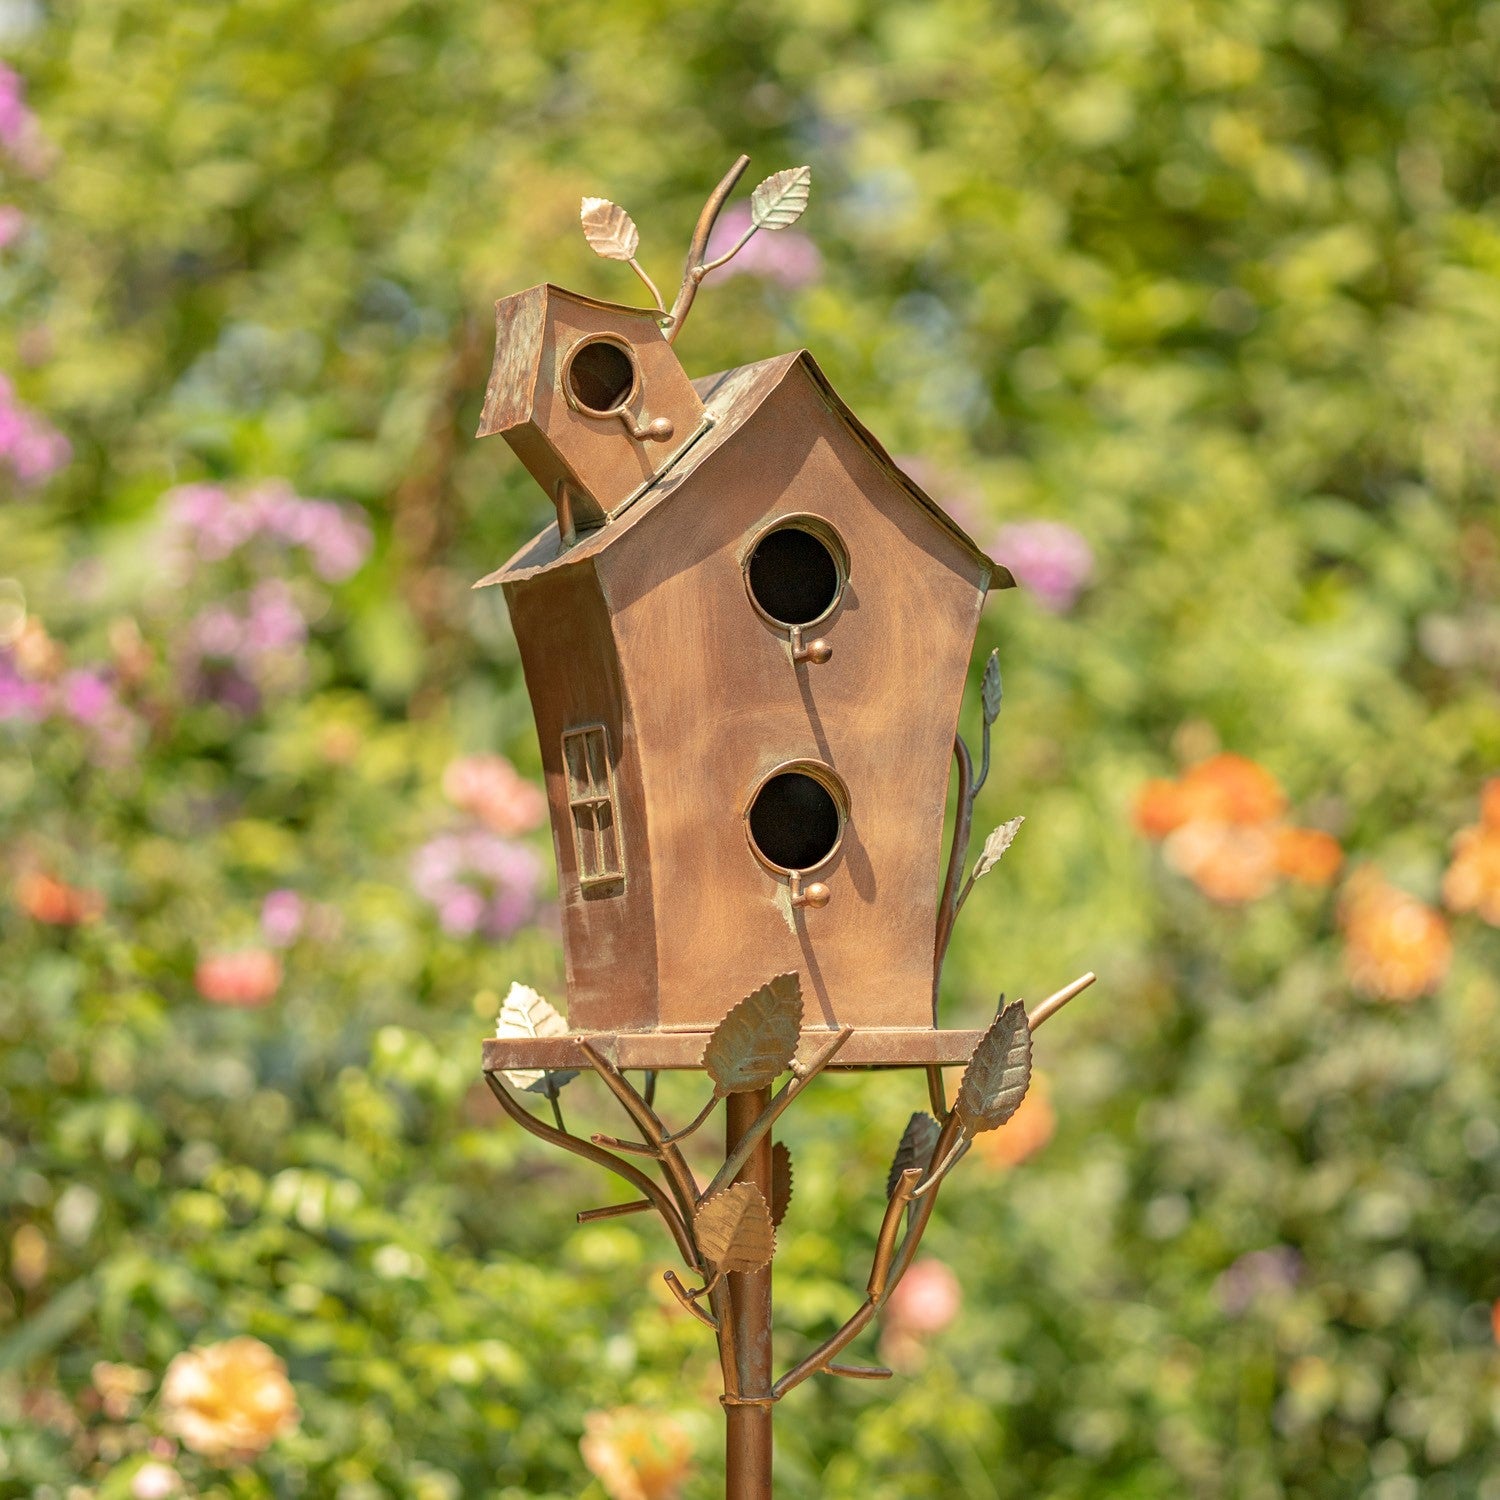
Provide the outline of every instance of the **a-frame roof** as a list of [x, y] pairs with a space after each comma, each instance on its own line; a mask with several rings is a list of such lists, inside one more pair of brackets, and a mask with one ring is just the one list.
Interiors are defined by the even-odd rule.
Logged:
[[564, 547], [556, 523], [552, 523], [500, 568], [473, 585], [477, 588], [528, 579], [548, 570], [580, 562], [601, 553], [650, 510], [667, 503], [702, 462], [748, 423], [771, 393], [795, 375], [805, 379], [810, 397], [815, 394], [850, 430], [897, 487], [953, 537], [970, 556], [991, 575], [991, 587], [1004, 588], [1015, 586], [1009, 570], [989, 557], [935, 500], [903, 472], [875, 437], [840, 398], [808, 351], [801, 350], [692, 381], [705, 406], [705, 427], [700, 437], [682, 450], [680, 456], [603, 526], [582, 535], [573, 545]]

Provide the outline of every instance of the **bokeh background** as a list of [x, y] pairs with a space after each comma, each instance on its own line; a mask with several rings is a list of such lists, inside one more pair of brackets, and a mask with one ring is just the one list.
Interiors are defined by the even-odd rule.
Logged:
[[[576, 223], [582, 193], [621, 201], [642, 225], [644, 264], [670, 288], [706, 192], [742, 148], [761, 173], [811, 163], [810, 212], [704, 288], [678, 349], [694, 375], [806, 345], [885, 444], [1023, 581], [987, 606], [979, 652], [999, 647], [1007, 692], [978, 830], [1024, 813], [1017, 843], [963, 912], [945, 983], [944, 1021], [980, 1024], [1002, 992], [1036, 999], [1088, 967], [1103, 977], [1037, 1040], [1042, 1079], [1022, 1113], [955, 1175], [904, 1297], [863, 1350], [900, 1366], [894, 1383], [811, 1382], [778, 1409], [779, 1493], [791, 1497], [1500, 1499], [1500, 941], [1500, 703], [1500, 4], [1431, 0], [769, 0], [757, 4], [363, 0], [195, 4], [3, 0], [0, 109], [0, 1495], [44, 1497], [709, 1497], [720, 1491], [715, 1371], [706, 1335], [665, 1297], [666, 1237], [642, 1219], [576, 1227], [612, 1182], [521, 1137], [477, 1087], [479, 1046], [512, 979], [563, 1000], [534, 732], [502, 604], [468, 589], [551, 514], [504, 444], [472, 441], [490, 350], [492, 299], [542, 279], [634, 300], [629, 271], [591, 256]], [[794, 1358], [857, 1305], [892, 1147], [926, 1090], [904, 1075], [824, 1079], [786, 1120], [798, 1184], [777, 1264], [782, 1356]], [[584, 1081], [566, 1095], [578, 1129], [619, 1127]], [[661, 1097], [686, 1120], [700, 1085], [677, 1079]]]

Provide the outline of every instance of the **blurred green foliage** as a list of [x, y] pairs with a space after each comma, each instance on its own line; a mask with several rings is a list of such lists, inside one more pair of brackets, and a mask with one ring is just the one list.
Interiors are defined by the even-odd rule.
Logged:
[[[143, 737], [111, 759], [63, 722], [0, 725], [0, 836], [12, 871], [28, 858], [105, 898], [97, 923], [52, 926], [0, 904], [0, 1199], [8, 1258], [0, 1299], [0, 1495], [123, 1496], [153, 1418], [107, 1421], [88, 1406], [96, 1360], [162, 1369], [189, 1345], [252, 1332], [288, 1360], [302, 1429], [240, 1469], [182, 1461], [196, 1492], [221, 1496], [560, 1496], [580, 1493], [583, 1413], [628, 1402], [684, 1414], [700, 1450], [689, 1497], [718, 1492], [714, 1368], [706, 1335], [662, 1300], [663, 1236], [643, 1220], [573, 1226], [608, 1185], [520, 1137], [476, 1090], [478, 1046], [512, 977], [563, 998], [557, 945], [534, 926], [504, 944], [444, 934], [407, 879], [413, 851], [452, 822], [439, 785], [454, 755], [500, 749], [532, 775], [540, 764], [503, 607], [466, 590], [550, 514], [503, 444], [473, 444], [494, 297], [543, 279], [630, 300], [630, 273], [590, 257], [575, 223], [581, 193], [611, 196], [642, 224], [644, 262], [667, 288], [706, 191], [741, 148], [765, 171], [809, 160], [822, 279], [793, 291], [749, 275], [707, 285], [678, 349], [694, 375], [806, 344], [886, 446], [940, 464], [982, 521], [1065, 519], [1093, 546], [1097, 580], [1068, 615], [1012, 593], [990, 603], [980, 645], [1001, 647], [1008, 699], [980, 819], [1028, 815], [1017, 845], [964, 911], [950, 962], [945, 1020], [973, 1022], [1006, 990], [1036, 998], [1089, 966], [1104, 977], [1038, 1040], [1059, 1128], [1043, 1154], [1014, 1173], [966, 1162], [927, 1240], [960, 1274], [966, 1305], [917, 1376], [883, 1386], [812, 1382], [778, 1409], [778, 1493], [795, 1496], [1500, 1500], [1500, 1380], [1489, 1312], [1500, 1291], [1500, 945], [1475, 918], [1455, 918], [1452, 972], [1435, 994], [1400, 1008], [1353, 996], [1341, 974], [1332, 895], [1289, 889], [1224, 910], [1157, 864], [1129, 817], [1141, 781], [1225, 745], [1270, 767], [1304, 816], [1427, 902], [1500, 750], [1500, 138], [1500, 4], [1445, 1], [773, 0], [751, 5], [259, 0], [239, 5], [5, 2], [0, 23], [45, 138], [3, 181], [29, 227], [0, 254], [0, 369], [74, 444], [68, 467], [0, 508], [0, 574], [77, 665], [119, 657], [128, 617], [151, 655], [135, 700]], [[179, 660], [190, 611], [242, 581], [218, 564], [181, 586], [157, 543], [161, 495], [184, 481], [268, 479], [367, 507], [377, 547], [355, 576], [319, 592], [302, 676], [245, 714], [193, 696]], [[907, 1075], [823, 1080], [787, 1122], [798, 1182], [777, 1275], [787, 1354], [851, 1312], [867, 1267], [888, 1153], [924, 1089]], [[258, 1010], [211, 1006], [193, 990], [199, 957], [254, 940], [263, 896], [285, 886], [333, 914], [289, 950], [279, 996]], [[1220, 1278], [1247, 1251], [1292, 1246], [1302, 1269], [1235, 1301]], [[582, 1083], [568, 1097], [580, 1128], [619, 1128]], [[697, 1088], [671, 1080], [664, 1107], [691, 1113]]]

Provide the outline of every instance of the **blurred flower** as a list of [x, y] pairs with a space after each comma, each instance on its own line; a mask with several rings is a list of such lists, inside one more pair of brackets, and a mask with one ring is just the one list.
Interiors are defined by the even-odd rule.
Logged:
[[65, 465], [71, 457], [71, 444], [39, 414], [16, 398], [11, 382], [0, 374], [0, 460], [7, 464], [19, 484], [28, 487], [42, 483]]
[[216, 1004], [246, 1008], [263, 1005], [273, 998], [280, 986], [283, 975], [281, 961], [275, 954], [263, 949], [246, 949], [240, 951], [210, 955], [200, 960], [195, 971], [195, 986], [202, 997]]
[[263, 902], [261, 913], [261, 931], [266, 942], [275, 947], [287, 947], [294, 943], [303, 930], [306, 914], [305, 902], [298, 893], [289, 889], [279, 889], [268, 893]]
[[1094, 573], [1094, 558], [1087, 541], [1073, 528], [1063, 523], [1043, 519], [1008, 523], [997, 531], [991, 549], [995, 559], [1009, 568], [1019, 585], [1036, 595], [1043, 607], [1060, 614], [1069, 610]]
[[512, 837], [538, 827], [546, 814], [546, 799], [541, 789], [518, 773], [508, 760], [499, 755], [479, 754], [459, 758], [449, 764], [443, 776], [443, 792], [457, 808], [476, 817], [496, 833]]
[[955, 1274], [944, 1262], [928, 1257], [914, 1263], [891, 1291], [883, 1310], [883, 1325], [879, 1346], [881, 1357], [894, 1368], [914, 1368], [923, 1358], [923, 1341], [951, 1325], [962, 1307], [962, 1289]]
[[290, 585], [285, 580], [270, 578], [259, 581], [251, 590], [207, 606], [188, 623], [181, 662], [192, 693], [246, 713], [258, 709], [262, 690], [287, 689], [301, 681], [304, 670], [302, 651], [307, 639], [307, 622]]
[[1056, 1124], [1056, 1115], [1050, 1100], [1050, 1091], [1045, 1075], [1034, 1071], [1027, 1093], [1011, 1118], [997, 1130], [982, 1132], [974, 1139], [974, 1148], [983, 1159], [995, 1166], [1017, 1166], [1042, 1149], [1052, 1139]]
[[111, 1421], [122, 1421], [137, 1414], [139, 1408], [139, 1398], [152, 1387], [153, 1379], [148, 1371], [128, 1364], [98, 1361], [92, 1366], [90, 1373], [91, 1382], [101, 1401], [104, 1413]]
[[1451, 957], [1451, 942], [1445, 921], [1437, 911], [1387, 881], [1378, 871], [1366, 866], [1352, 874], [1341, 892], [1339, 918], [1345, 941], [1344, 958], [1346, 972], [1355, 989], [1384, 1000], [1410, 1000], [1434, 990], [1447, 973]]
[[1279, 829], [1276, 836], [1276, 861], [1279, 872], [1287, 878], [1306, 885], [1321, 887], [1331, 885], [1343, 863], [1343, 852], [1336, 839], [1323, 831], [1288, 827]]
[[1492, 1305], [1491, 1317], [1492, 1331], [1495, 1342], [1500, 1346], [1500, 1299]]
[[48, 696], [45, 686], [24, 676], [19, 669], [14, 652], [0, 649], [0, 721], [15, 720], [35, 722], [46, 716]]
[[1442, 895], [1445, 904], [1454, 912], [1472, 912], [1491, 925], [1500, 925], [1500, 776], [1487, 781], [1482, 793], [1480, 822], [1459, 832], [1453, 840], [1453, 856], [1442, 883]]
[[35, 117], [25, 103], [25, 85], [20, 75], [4, 63], [0, 63], [0, 143], [7, 147], [13, 147], [21, 143], [36, 127]]
[[1241, 1317], [1262, 1299], [1294, 1290], [1300, 1283], [1305, 1272], [1302, 1257], [1293, 1247], [1283, 1245], [1243, 1253], [1217, 1279], [1215, 1290], [1221, 1309], [1230, 1317]]
[[1219, 753], [1199, 762], [1175, 779], [1155, 778], [1145, 783], [1137, 797], [1133, 822], [1147, 838], [1163, 841], [1163, 857], [1172, 868], [1194, 882], [1208, 898], [1228, 905], [1248, 902], [1268, 895], [1281, 877], [1316, 886], [1331, 884], [1343, 860], [1338, 842], [1322, 831], [1285, 826], [1282, 820], [1288, 802], [1275, 776], [1252, 760], [1233, 753]]
[[8, 204], [0, 204], [0, 249], [6, 248], [18, 239], [24, 232], [29, 222], [26, 215], [16, 206]]
[[35, 1224], [23, 1223], [13, 1233], [10, 1248], [10, 1263], [13, 1279], [24, 1289], [33, 1290], [45, 1280], [50, 1264], [50, 1249], [46, 1236]]
[[268, 481], [249, 489], [238, 499], [223, 486], [214, 484], [190, 484], [171, 489], [163, 499], [170, 527], [205, 561], [223, 561], [258, 537], [278, 547], [303, 548], [318, 575], [328, 582], [340, 582], [358, 570], [368, 555], [372, 541], [368, 521], [357, 507], [327, 500], [301, 498], [283, 481]]
[[50, 636], [41, 620], [36, 615], [28, 615], [12, 644], [16, 666], [23, 675], [34, 681], [51, 681], [61, 675], [66, 663], [66, 654], [62, 647]]
[[104, 899], [98, 892], [72, 886], [41, 871], [28, 871], [20, 876], [16, 885], [16, 898], [22, 910], [35, 921], [53, 926], [80, 926], [97, 920], [104, 910]]
[[167, 1500], [181, 1492], [181, 1479], [175, 1469], [158, 1461], [150, 1460], [141, 1466], [132, 1477], [130, 1491], [131, 1500]]
[[89, 726], [99, 723], [117, 706], [113, 688], [104, 674], [94, 670], [75, 670], [67, 674], [62, 681], [60, 690], [62, 706], [65, 712], [78, 723]]
[[255, 1457], [279, 1436], [295, 1430], [300, 1420], [299, 1408], [283, 1362], [268, 1346], [253, 1337], [242, 1336], [180, 1353], [171, 1361], [162, 1383], [161, 1396], [164, 1423], [190, 1450], [214, 1460]]
[[412, 860], [412, 881], [417, 894], [436, 908], [441, 926], [452, 935], [467, 935], [478, 932], [495, 937], [508, 936], [534, 917], [541, 874], [540, 860], [532, 850], [484, 831], [443, 834], [422, 845]]
[[587, 1414], [580, 1450], [584, 1462], [611, 1500], [675, 1500], [689, 1471], [692, 1449], [691, 1439], [680, 1423], [670, 1416], [626, 1406]]
[[[736, 256], [715, 275], [725, 277], [741, 274], [757, 274], [793, 290], [820, 280], [823, 269], [822, 257], [813, 241], [804, 233], [794, 228], [777, 230], [759, 230]], [[705, 252], [709, 261], [727, 253], [751, 227], [751, 211], [747, 202], [730, 207], [717, 221]]]

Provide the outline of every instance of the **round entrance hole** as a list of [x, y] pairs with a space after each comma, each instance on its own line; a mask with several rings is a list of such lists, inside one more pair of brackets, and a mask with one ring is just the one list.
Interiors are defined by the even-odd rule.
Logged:
[[787, 872], [811, 870], [826, 862], [838, 847], [848, 806], [842, 785], [828, 769], [807, 764], [780, 769], [768, 777], [755, 794], [747, 814], [751, 843], [764, 862], [778, 870]]
[[840, 597], [847, 574], [847, 559], [841, 541], [828, 525], [811, 517], [776, 526], [764, 534], [753, 548], [745, 568], [748, 590], [756, 606], [772, 622], [787, 627], [809, 625], [829, 615]]
[[569, 390], [579, 407], [594, 415], [610, 415], [619, 410], [629, 398], [635, 385], [636, 369], [632, 357], [624, 347], [608, 339], [598, 339], [579, 345], [572, 354], [566, 373]]

